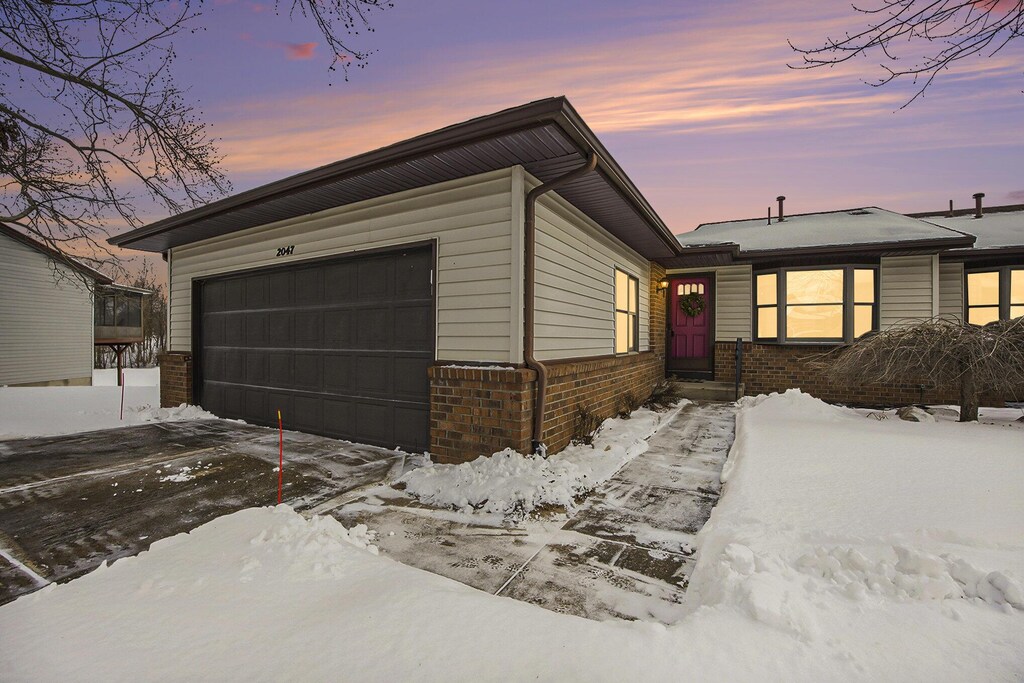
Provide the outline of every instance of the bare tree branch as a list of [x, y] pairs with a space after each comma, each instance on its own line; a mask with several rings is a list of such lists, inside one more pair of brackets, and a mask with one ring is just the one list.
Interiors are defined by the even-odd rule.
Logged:
[[1024, 0], [881, 0], [881, 4], [867, 8], [854, 5], [853, 9], [867, 17], [870, 21], [865, 29], [838, 37], [827, 37], [823, 45], [809, 48], [797, 47], [790, 41], [790, 47], [802, 57], [801, 63], [788, 65], [797, 69], [832, 67], [859, 57], [878, 57], [883, 76], [869, 84], [878, 88], [899, 79], [908, 78], [918, 87], [913, 97], [900, 108], [905, 107], [922, 95], [939, 74], [952, 68], [961, 60], [977, 55], [990, 57], [998, 53], [1011, 41], [1024, 35]]
[[[175, 39], [184, 32], [201, 29], [202, 3], [195, 0], [0, 0], [0, 221], [14, 225], [59, 252], [114, 275], [123, 274], [122, 266], [105, 243], [109, 226], [140, 226], [139, 207], [154, 205], [173, 214], [205, 203], [229, 190], [212, 132], [174, 79]], [[365, 64], [368, 53], [353, 49], [346, 37], [372, 31], [369, 14], [392, 6], [383, 0], [291, 0], [290, 12], [313, 23], [333, 53], [331, 68]]]

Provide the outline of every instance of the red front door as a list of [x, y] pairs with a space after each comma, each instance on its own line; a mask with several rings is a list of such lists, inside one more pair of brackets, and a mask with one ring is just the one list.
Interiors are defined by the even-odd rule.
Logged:
[[669, 348], [667, 362], [669, 371], [711, 371], [711, 327], [712, 315], [711, 284], [710, 277], [704, 276], [676, 278], [670, 281], [668, 303]]

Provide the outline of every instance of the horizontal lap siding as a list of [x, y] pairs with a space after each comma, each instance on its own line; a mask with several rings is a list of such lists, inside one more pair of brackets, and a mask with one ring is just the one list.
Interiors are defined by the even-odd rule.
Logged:
[[939, 311], [940, 315], [950, 316], [962, 321], [963, 313], [963, 286], [964, 270], [962, 262], [940, 262], [939, 281], [940, 292]]
[[537, 205], [536, 222], [536, 354], [540, 361], [614, 354], [614, 269], [619, 268], [639, 279], [639, 342], [639, 351], [649, 350], [649, 289], [650, 265], [648, 261], [609, 235], [590, 219], [553, 193], [542, 196]]
[[750, 339], [752, 332], [752, 267], [748, 265], [723, 266], [669, 271], [668, 277], [689, 273], [714, 273], [715, 287], [715, 301], [713, 306], [715, 319], [715, 341], [734, 341], [738, 339]]
[[937, 260], [931, 255], [884, 257], [880, 260], [879, 286], [880, 290], [880, 328], [885, 329], [897, 323], [931, 318], [937, 312], [933, 309], [937, 275], [933, 270]]
[[93, 311], [91, 294], [77, 274], [60, 265], [56, 275], [51, 261], [41, 253], [5, 236], [0, 236], [0, 378], [0, 385], [58, 381], [91, 377], [93, 362]]
[[[171, 267], [170, 318], [171, 326], [170, 349], [187, 352], [191, 346], [191, 279], [250, 268], [298, 263], [304, 259], [325, 257], [433, 239], [437, 239], [437, 358], [471, 361], [510, 361], [511, 261], [511, 170], [502, 170], [374, 199], [252, 229], [174, 249]], [[277, 258], [277, 248], [294, 244], [294, 257]]]

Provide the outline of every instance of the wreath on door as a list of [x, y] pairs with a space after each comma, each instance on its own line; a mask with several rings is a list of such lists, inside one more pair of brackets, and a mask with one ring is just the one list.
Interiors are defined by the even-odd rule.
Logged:
[[679, 297], [679, 307], [684, 314], [689, 317], [696, 317], [702, 314], [706, 307], [706, 302], [704, 296], [696, 292], [692, 292]]

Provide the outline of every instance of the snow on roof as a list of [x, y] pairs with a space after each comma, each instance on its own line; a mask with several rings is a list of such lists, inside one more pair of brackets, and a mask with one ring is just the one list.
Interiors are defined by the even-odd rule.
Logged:
[[876, 207], [854, 209], [787, 216], [782, 223], [775, 220], [768, 226], [766, 217], [745, 220], [703, 224], [691, 232], [676, 236], [683, 246], [703, 246], [735, 244], [744, 252], [868, 244], [912, 242], [951, 239], [962, 239], [963, 235], [925, 221]]
[[985, 213], [981, 219], [975, 219], [972, 214], [952, 217], [938, 216], [923, 218], [928, 222], [978, 237], [973, 249], [991, 249], [1024, 246], [1024, 209], [1015, 211]]

